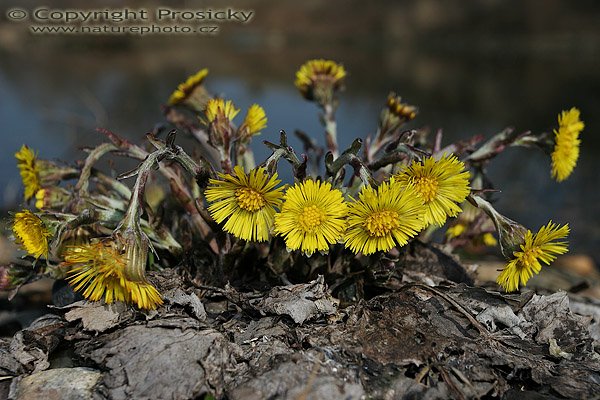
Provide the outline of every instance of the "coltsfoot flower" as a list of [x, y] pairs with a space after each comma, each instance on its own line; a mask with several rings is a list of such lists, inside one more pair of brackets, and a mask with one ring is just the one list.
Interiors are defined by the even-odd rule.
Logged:
[[322, 105], [331, 102], [333, 96], [336, 91], [342, 88], [346, 74], [344, 67], [331, 60], [319, 59], [309, 60], [309, 61], [302, 65], [296, 73], [295, 85], [303, 96], [308, 100], [315, 100]]
[[551, 154], [551, 173], [553, 178], [558, 182], [562, 182], [570, 176], [576, 165], [579, 157], [580, 149], [580, 143], [579, 134], [584, 128], [584, 124], [580, 119], [580, 111], [574, 107], [567, 111], [563, 111], [558, 117], [559, 128], [554, 130], [554, 147]]
[[186, 81], [178, 85], [178, 88], [173, 92], [169, 98], [168, 103], [170, 105], [174, 105], [179, 104], [183, 102], [191, 96], [192, 94], [204, 81], [209, 71], [205, 68], [199, 71], [193, 75], [189, 76]]
[[447, 239], [451, 239], [456, 238], [463, 234], [467, 229], [466, 225], [462, 223], [458, 223], [448, 228], [445, 233]]
[[458, 160], [456, 156], [444, 154], [438, 161], [431, 157], [427, 158], [422, 162], [414, 162], [397, 175], [397, 181], [403, 186], [412, 185], [419, 196], [423, 201], [426, 207], [425, 220], [426, 225], [434, 224], [441, 226], [446, 222], [447, 217], [453, 217], [462, 211], [458, 204], [464, 201], [470, 192], [469, 182], [470, 174], [465, 168], [464, 163]]
[[210, 204], [208, 211], [215, 221], [220, 224], [224, 222], [223, 229], [241, 239], [249, 241], [267, 241], [272, 228], [275, 214], [281, 204], [283, 187], [276, 187], [280, 182], [277, 173], [270, 177], [264, 168], [258, 168], [251, 170], [249, 174], [245, 173], [242, 167], [236, 166], [232, 174], [219, 174], [219, 179], [211, 179], [205, 193], [205, 197]]
[[342, 239], [346, 224], [345, 218], [347, 214], [348, 207], [344, 201], [341, 191], [333, 188], [329, 182], [307, 180], [293, 186], [286, 191], [282, 208], [275, 218], [275, 232], [284, 237], [286, 245], [290, 250], [300, 250], [308, 256], [316, 252], [327, 252], [330, 245], [336, 243]]
[[39, 159], [34, 151], [26, 145], [22, 145], [19, 151], [14, 154], [17, 161], [17, 166], [19, 170], [24, 188], [24, 197], [26, 201], [30, 199], [43, 187], [48, 187], [53, 186], [64, 179], [71, 179], [77, 177], [80, 171], [76, 169], [65, 166], [59, 165], [51, 161]]
[[481, 235], [481, 241], [484, 245], [489, 247], [493, 247], [497, 246], [498, 242], [496, 238], [495, 238], [493, 234], [488, 232]]
[[139, 309], [154, 309], [163, 302], [157, 289], [151, 284], [145, 280], [137, 281], [130, 279], [127, 275], [126, 271], [128, 260], [127, 255], [120, 250], [113, 241], [108, 240], [68, 247], [64, 254], [64, 265], [72, 267], [67, 278], [76, 291], [81, 292], [86, 299], [93, 301], [103, 300], [107, 303], [118, 301], [136, 304]]
[[66, 190], [60, 187], [53, 187], [43, 188], [37, 191], [35, 195], [36, 202], [35, 203], [36, 208], [41, 209], [60, 209], [68, 202], [71, 197], [70, 193]]
[[561, 226], [555, 224], [550, 221], [546, 226], [542, 226], [537, 233], [533, 234], [529, 229], [525, 234], [524, 240], [520, 247], [520, 251], [515, 251], [512, 258], [508, 263], [497, 279], [497, 283], [501, 286], [508, 292], [512, 292], [518, 290], [520, 285], [525, 286], [529, 279], [535, 274], [539, 273], [542, 267], [540, 261], [548, 265], [555, 260], [558, 255], [564, 254], [568, 251], [567, 242], [560, 240], [566, 238], [569, 232], [569, 228], [568, 224]]
[[205, 115], [208, 123], [212, 123], [218, 118], [228, 119], [226, 120], [232, 121], [239, 112], [240, 110], [236, 108], [231, 100], [224, 101], [226, 100], [219, 98], [209, 100], [206, 106]]
[[49, 245], [48, 241], [52, 234], [41, 219], [35, 214], [30, 211], [25, 209], [20, 212], [15, 213], [12, 228], [17, 244], [28, 253], [36, 258], [45, 257], [47, 258], [49, 250]]
[[257, 104], [253, 104], [248, 110], [245, 118], [242, 124], [239, 129], [242, 140], [247, 140], [253, 136], [260, 134], [261, 131], [266, 128], [267, 124], [267, 119], [266, 114], [264, 110], [261, 106]]
[[424, 226], [424, 218], [426, 210], [422, 199], [412, 185], [401, 185], [392, 178], [389, 182], [384, 182], [376, 189], [366, 186], [360, 191], [359, 200], [349, 203], [348, 226], [345, 236], [345, 246], [356, 254], [361, 253], [368, 255], [380, 251], [387, 251], [391, 249], [397, 244], [401, 246], [406, 245], [409, 239], [417, 235]]
[[41, 187], [39, 172], [39, 168], [37, 164], [37, 158], [35, 153], [32, 149], [25, 145], [24, 145], [15, 153], [15, 157], [17, 160], [17, 164], [24, 187], [24, 196], [26, 201], [32, 198]]

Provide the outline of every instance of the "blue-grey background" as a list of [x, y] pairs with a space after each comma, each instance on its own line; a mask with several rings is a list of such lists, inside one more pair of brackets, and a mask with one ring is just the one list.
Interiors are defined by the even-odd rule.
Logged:
[[[550, 219], [572, 225], [571, 251], [589, 254], [600, 261], [600, 193], [598, 189], [600, 78], [600, 8], [595, 1], [562, 2], [551, 0], [461, 2], [428, 0], [416, 2], [402, 1], [371, 2], [332, 0], [327, 2], [233, 1], [228, 5], [256, 11], [254, 19], [247, 24], [224, 23], [218, 36], [34, 36], [27, 31], [27, 24], [8, 21], [4, 12], [15, 5], [29, 10], [39, 6], [93, 8], [145, 7], [151, 9], [164, 4], [154, 1], [92, 1], [84, 4], [73, 1], [0, 1], [0, 206], [4, 211], [18, 206], [23, 196], [13, 154], [24, 142], [38, 150], [41, 157], [71, 160], [81, 156], [80, 146], [99, 143], [101, 139], [93, 130], [101, 126], [138, 141], [162, 119], [160, 107], [178, 83], [203, 66], [210, 69], [208, 89], [232, 99], [243, 111], [255, 101], [265, 107], [269, 126], [260, 139], [277, 140], [279, 128], [291, 132], [297, 127], [323, 140], [315, 105], [302, 100], [293, 85], [295, 71], [307, 58], [328, 57], [344, 64], [350, 74], [337, 116], [341, 145], [375, 131], [379, 111], [390, 89], [421, 109], [412, 126], [427, 126], [434, 130], [443, 127], [446, 142], [478, 134], [491, 135], [509, 125], [521, 130], [546, 131], [555, 127], [557, 113], [572, 106], [580, 107], [586, 127], [582, 135], [581, 159], [573, 176], [560, 185], [549, 178], [550, 158], [538, 151], [511, 148], [493, 163], [489, 172], [502, 193], [498, 207], [503, 213], [535, 230]], [[217, 8], [222, 2], [174, 1], [165, 4], [173, 8]], [[259, 160], [268, 154], [258, 140], [255, 149]]]

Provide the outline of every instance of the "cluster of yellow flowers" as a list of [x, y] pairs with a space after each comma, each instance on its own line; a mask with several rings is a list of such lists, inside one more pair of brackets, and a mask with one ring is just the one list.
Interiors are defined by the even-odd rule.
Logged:
[[[207, 124], [214, 123], [220, 119], [228, 123], [233, 121], [239, 112], [231, 100], [226, 100], [218, 98], [208, 100], [206, 107], [205, 114]], [[258, 134], [267, 127], [267, 118], [264, 110], [259, 104], [252, 104], [249, 108], [242, 124], [239, 129], [241, 138], [246, 139]]]
[[422, 162], [415, 162], [376, 188], [364, 186], [357, 199], [345, 200], [342, 191], [327, 182], [309, 179], [298, 183], [287, 189], [284, 195], [276, 173], [270, 178], [260, 166], [246, 174], [241, 167], [236, 166], [233, 174], [220, 174], [220, 179], [212, 179], [204, 194], [211, 205], [207, 208], [216, 222], [224, 223], [223, 229], [241, 239], [251, 241], [267, 241], [272, 233], [283, 236], [289, 250], [300, 250], [308, 256], [316, 252], [327, 252], [330, 245], [343, 241], [354, 253], [371, 254], [377, 251], [388, 251], [397, 244], [401, 246], [430, 224], [443, 225], [448, 216], [456, 216], [461, 210], [458, 204], [464, 201], [469, 192], [469, 173], [465, 170], [465, 165], [454, 156], [443, 155], [440, 159], [427, 158]]
[[[232, 123], [239, 112], [232, 101], [211, 97], [203, 86], [208, 70], [202, 69], [179, 85], [168, 100], [170, 113], [181, 107], [190, 107], [205, 124], [207, 143], [219, 151], [222, 172], [214, 174], [214, 165], [202, 171], [212, 179], [189, 190], [199, 199], [203, 191], [207, 207], [201, 218], [212, 219], [226, 232], [246, 242], [266, 242], [277, 236], [281, 237], [289, 251], [298, 251], [307, 256], [328, 253], [331, 246], [339, 245], [356, 255], [369, 255], [403, 246], [422, 232], [443, 226], [449, 217], [456, 217], [469, 207], [445, 232], [449, 241], [467, 233], [480, 236], [482, 243], [494, 247], [497, 243], [490, 229], [473, 229], [487, 214], [495, 227], [507, 264], [496, 281], [507, 291], [515, 291], [559, 255], [567, 252], [568, 225], [561, 226], [550, 222], [535, 233], [501, 215], [470, 187], [480, 188], [469, 172], [481, 173], [484, 165], [472, 163], [490, 159], [499, 152], [492, 139], [474, 159], [454, 148], [453, 152], [416, 150], [413, 143], [401, 143], [400, 126], [416, 117], [417, 108], [404, 102], [394, 93], [390, 93], [380, 118], [377, 136], [365, 153], [366, 162], [354, 157], [361, 170], [355, 170], [355, 177], [361, 177], [360, 186], [345, 187], [334, 173], [325, 179], [297, 175], [293, 186], [282, 185], [276, 170], [278, 155], [293, 163], [299, 158], [286, 152], [290, 149], [282, 138], [282, 146], [273, 145], [273, 158], [256, 168], [249, 145], [251, 138], [266, 128], [267, 117], [264, 109], [256, 103], [251, 106], [238, 129]], [[112, 183], [122, 202], [131, 195], [129, 205], [121, 208], [120, 221], [112, 221], [113, 237], [103, 234], [70, 241], [66, 237], [83, 228], [63, 232], [56, 228], [56, 219], [65, 218], [62, 208], [65, 204], [98, 204], [88, 198], [72, 201], [74, 194], [57, 184], [82, 172], [38, 159], [34, 151], [24, 145], [15, 155], [24, 187], [25, 201], [35, 198], [35, 204], [42, 212], [21, 211], [14, 214], [13, 231], [15, 240], [31, 257], [56, 261], [69, 270], [67, 278], [76, 290], [92, 301], [122, 301], [134, 304], [141, 309], [156, 309], [163, 301], [159, 292], [145, 277], [149, 248], [153, 246], [140, 226], [140, 204], [148, 171], [164, 158], [173, 142], [153, 143], [161, 154], [145, 153], [138, 147], [131, 153], [133, 158], [143, 159], [133, 194], [120, 183]], [[295, 85], [306, 99], [317, 102], [322, 108], [330, 161], [337, 160], [336, 125], [334, 117], [338, 92], [343, 86], [347, 71], [333, 60], [309, 60], [297, 71]], [[552, 141], [545, 135], [523, 137], [523, 143], [535, 143], [551, 153], [553, 178], [563, 182], [572, 172], [579, 156], [580, 134], [584, 127], [578, 109], [561, 112]], [[200, 168], [181, 148], [171, 147], [170, 159], [180, 155], [179, 163], [198, 179]], [[373, 160], [393, 143], [399, 156], [374, 168]], [[367, 167], [380, 172], [386, 179], [378, 184]], [[173, 186], [181, 183], [177, 174], [167, 174]], [[110, 191], [100, 200], [111, 207]], [[183, 203], [193, 205], [195, 198], [189, 197]], [[183, 193], [189, 189], [178, 187]]]

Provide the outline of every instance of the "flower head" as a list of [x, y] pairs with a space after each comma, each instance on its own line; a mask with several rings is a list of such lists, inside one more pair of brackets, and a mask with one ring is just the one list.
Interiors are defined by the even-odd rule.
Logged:
[[12, 229], [16, 239], [16, 241], [21, 247], [24, 250], [36, 258], [47, 257], [49, 250], [49, 245], [48, 241], [52, 234], [41, 219], [35, 214], [28, 210], [23, 210], [14, 215], [13, 227]]
[[456, 238], [462, 241], [469, 239], [474, 246], [488, 246], [493, 247], [498, 244], [496, 239], [489, 231], [493, 225], [492, 219], [485, 217], [482, 209], [474, 206], [468, 200], [460, 204], [464, 211], [450, 224], [445, 233], [446, 238], [449, 242]]
[[331, 102], [334, 92], [342, 88], [346, 72], [343, 66], [338, 64], [334, 61], [321, 59], [315, 59], [309, 61], [302, 65], [296, 73], [295, 85], [307, 100], [315, 100], [321, 104], [325, 104]]
[[340, 190], [332, 188], [329, 182], [307, 180], [293, 186], [286, 191], [282, 208], [275, 218], [275, 231], [284, 237], [287, 247], [292, 250], [300, 250], [310, 257], [315, 251], [327, 252], [330, 245], [341, 240], [346, 224], [345, 219], [347, 212], [347, 207]]
[[81, 171], [62, 165], [60, 165], [48, 160], [38, 159], [36, 153], [26, 145], [22, 145], [19, 151], [15, 152], [15, 156], [24, 187], [24, 196], [26, 201], [30, 199], [43, 187], [52, 186], [64, 179], [71, 179], [77, 177]]
[[39, 172], [39, 168], [36, 162], [37, 158], [35, 152], [26, 145], [22, 145], [21, 149], [15, 153], [15, 156], [25, 190], [24, 196], [26, 200], [30, 200], [41, 187]]
[[253, 104], [248, 110], [244, 121], [240, 127], [240, 134], [243, 139], [247, 139], [255, 135], [259, 135], [262, 130], [266, 128], [267, 122], [267, 118], [264, 110], [261, 106], [257, 104]]
[[349, 203], [348, 226], [345, 236], [345, 246], [355, 253], [371, 254], [377, 251], [388, 251], [397, 244], [403, 246], [424, 227], [424, 219], [425, 208], [422, 200], [412, 185], [403, 186], [392, 178], [389, 182], [384, 182], [376, 189], [366, 186], [360, 191], [359, 200]]
[[484, 245], [489, 247], [493, 247], [497, 246], [498, 242], [492, 233], [487, 232], [482, 235], [481, 236], [481, 240]]
[[217, 119], [225, 119], [231, 122], [239, 112], [240, 110], [235, 108], [234, 103], [230, 100], [225, 101], [224, 99], [218, 98], [209, 100], [206, 106], [205, 115], [208, 123], [212, 123]]
[[553, 178], [559, 182], [564, 181], [573, 171], [579, 158], [580, 144], [579, 134], [584, 128], [584, 123], [579, 119], [580, 113], [577, 108], [572, 108], [571, 110], [562, 112], [558, 117], [559, 129], [554, 131], [554, 147], [551, 154], [552, 163], [551, 172]]
[[451, 239], [456, 238], [460, 236], [467, 230], [467, 226], [465, 224], [461, 223], [456, 223], [458, 224], [455, 224], [450, 227], [448, 227], [445, 233], [447, 239]]
[[51, 187], [43, 188], [37, 191], [35, 195], [36, 202], [35, 203], [36, 208], [41, 209], [61, 209], [69, 200], [71, 196], [69, 192], [63, 188], [54, 186], [56, 187]]
[[210, 204], [208, 211], [217, 223], [224, 223], [223, 229], [241, 239], [251, 241], [268, 241], [270, 231], [273, 225], [274, 216], [282, 201], [282, 193], [283, 187], [276, 187], [280, 182], [276, 172], [273, 176], [269, 176], [264, 168], [258, 168], [251, 170], [249, 174], [245, 173], [242, 167], [236, 166], [232, 174], [219, 174], [220, 179], [211, 179], [205, 193], [205, 197]]
[[579, 135], [585, 126], [584, 122], [580, 120], [580, 110], [573, 106], [570, 110], [566, 111], [564, 110], [559, 114], [558, 119], [559, 129], [562, 129], [574, 135]]
[[425, 220], [426, 225], [435, 224], [440, 226], [444, 224], [448, 216], [453, 217], [462, 211], [458, 203], [462, 203], [470, 192], [469, 181], [470, 174], [465, 169], [465, 165], [454, 156], [445, 154], [438, 160], [430, 157], [421, 162], [414, 162], [403, 170], [397, 177], [398, 182], [403, 186], [412, 185], [420, 198], [424, 201], [426, 207]]
[[154, 286], [145, 280], [136, 281], [127, 276], [126, 269], [128, 261], [126, 254], [119, 250], [113, 241], [98, 241], [96, 242], [69, 247], [64, 254], [64, 265], [72, 267], [68, 279], [74, 290], [81, 292], [86, 299], [93, 301], [103, 300], [107, 303], [118, 301], [136, 304], [140, 309], [154, 309], [163, 302], [159, 293]]
[[177, 89], [172, 93], [168, 101], [168, 105], [175, 105], [183, 102], [190, 97], [197, 88], [201, 86], [209, 72], [208, 69], [205, 68], [192, 75], [188, 77], [185, 82], [179, 84]]
[[569, 232], [568, 224], [561, 227], [551, 221], [546, 226], [542, 226], [535, 235], [528, 229], [526, 233], [523, 242], [520, 246], [520, 251], [515, 251], [512, 258], [497, 279], [497, 283], [508, 292], [517, 291], [520, 285], [525, 286], [530, 278], [541, 270], [541, 261], [547, 265], [556, 259], [557, 255], [565, 254], [568, 251], [567, 242], [559, 240], [566, 238]]
[[383, 110], [380, 116], [380, 130], [382, 134], [395, 130], [402, 125], [402, 124], [415, 118], [417, 114], [417, 107], [402, 102], [402, 99], [393, 92], [388, 95], [386, 102], [386, 106]]

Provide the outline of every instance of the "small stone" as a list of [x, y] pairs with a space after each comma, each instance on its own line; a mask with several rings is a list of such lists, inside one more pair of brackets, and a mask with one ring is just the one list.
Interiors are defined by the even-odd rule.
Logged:
[[62, 368], [54, 369], [38, 372], [23, 378], [17, 383], [13, 393], [9, 397], [18, 400], [36, 399], [53, 400], [89, 400], [93, 399], [93, 388], [99, 381], [102, 375], [100, 372], [89, 368], [77, 367], [79, 368]]

